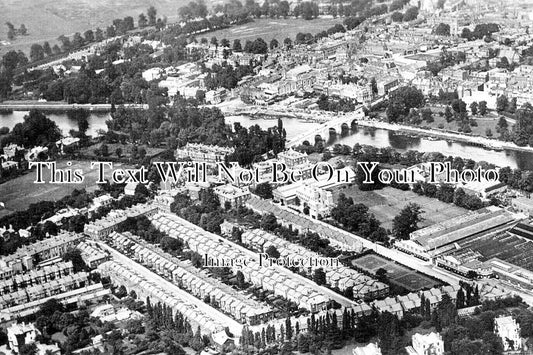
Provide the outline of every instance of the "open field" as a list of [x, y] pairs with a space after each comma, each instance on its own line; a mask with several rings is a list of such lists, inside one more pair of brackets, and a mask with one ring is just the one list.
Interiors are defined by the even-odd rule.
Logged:
[[137, 24], [138, 15], [152, 5], [158, 10], [158, 16], [167, 16], [170, 22], [177, 20], [179, 8], [189, 2], [185, 0], [75, 0], [2, 0], [0, 4], [0, 40], [7, 40], [7, 28], [4, 24], [9, 21], [17, 28], [24, 23], [28, 31], [28, 36], [18, 36], [10, 45], [4, 46], [0, 45], [0, 56], [12, 49], [28, 52], [32, 44], [48, 41], [53, 45], [57, 43], [56, 39], [61, 35], [70, 35], [99, 27], [104, 29], [111, 24], [113, 19], [132, 16]]
[[[48, 183], [40, 184], [33, 183], [36, 179], [36, 168], [30, 172], [0, 185], [0, 202], [4, 203], [6, 207], [3, 213], [24, 210], [31, 204], [41, 201], [56, 201], [69, 194], [75, 189], [85, 189], [89, 190], [97, 188], [96, 184], [98, 171], [96, 169], [91, 170], [89, 161], [73, 161], [70, 170], [81, 169], [84, 173], [85, 178], [82, 184], [68, 184], [64, 183], [52, 184]], [[67, 168], [67, 161], [58, 161], [57, 167], [63, 169]], [[114, 163], [113, 169], [122, 168], [131, 168], [121, 163]], [[46, 181], [50, 176], [48, 169], [44, 169], [43, 177]], [[111, 176], [106, 172], [106, 176]]]
[[334, 197], [337, 198], [339, 193], [343, 193], [348, 197], [352, 197], [355, 203], [361, 203], [369, 207], [370, 210], [382, 224], [385, 229], [392, 229], [392, 220], [408, 203], [412, 202], [421, 206], [424, 212], [422, 216], [424, 219], [419, 226], [424, 227], [464, 214], [467, 210], [454, 205], [445, 203], [433, 198], [418, 195], [411, 191], [403, 191], [395, 188], [387, 187], [381, 190], [369, 191], [362, 191], [356, 186], [351, 187], [335, 191]]
[[[471, 134], [480, 136], [487, 137], [486, 133], [487, 129], [490, 129], [492, 133], [492, 137], [498, 137], [499, 135], [496, 130], [496, 126], [500, 117], [490, 112], [486, 117], [478, 116], [474, 116], [473, 118], [476, 122], [478, 126], [471, 126]], [[438, 128], [441, 123], [444, 130], [458, 131], [459, 126], [457, 121], [452, 121], [448, 123], [444, 116], [440, 116], [439, 112], [444, 112], [444, 107], [438, 107], [432, 106], [431, 109], [433, 113], [434, 122], [428, 123], [424, 121], [420, 126], [426, 126], [432, 128]]]
[[277, 39], [281, 45], [284, 39], [288, 37], [294, 41], [298, 32], [315, 34], [329, 28], [338, 23], [342, 23], [342, 19], [324, 18], [320, 18], [308, 21], [301, 19], [289, 18], [291, 19], [258, 19], [253, 22], [244, 25], [216, 31], [200, 35], [200, 37], [205, 37], [209, 39], [214, 36], [219, 40], [226, 38], [232, 43], [234, 39], [240, 39], [243, 46], [246, 40], [254, 40], [259, 37], [264, 39], [268, 44], [273, 39]]
[[384, 258], [378, 255], [372, 254], [368, 254], [352, 261], [352, 264], [369, 272], [375, 274], [378, 269], [382, 268], [387, 271], [387, 276], [390, 281], [403, 287], [411, 291], [415, 291], [430, 288], [441, 284], [439, 282], [419, 273], [414, 270], [398, 264], [393, 261]]

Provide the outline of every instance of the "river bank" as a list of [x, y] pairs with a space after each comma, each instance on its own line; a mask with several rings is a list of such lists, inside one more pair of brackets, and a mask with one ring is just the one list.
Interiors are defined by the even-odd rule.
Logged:
[[356, 124], [363, 126], [383, 129], [398, 132], [410, 133], [422, 136], [439, 138], [468, 144], [482, 147], [486, 149], [499, 151], [510, 150], [533, 153], [533, 147], [525, 146], [519, 146], [512, 142], [503, 141], [496, 139], [492, 139], [476, 136], [472, 136], [463, 134], [431, 129], [432, 130], [415, 127], [384, 122], [380, 121], [359, 119]]
[[[69, 104], [65, 102], [52, 102], [30, 101], [5, 101], [0, 103], [0, 112], [27, 111], [34, 109], [49, 113], [63, 113], [78, 109], [84, 109], [91, 112], [104, 113], [112, 112], [112, 104]], [[149, 106], [142, 104], [124, 104], [123, 107], [133, 109], [147, 109]]]

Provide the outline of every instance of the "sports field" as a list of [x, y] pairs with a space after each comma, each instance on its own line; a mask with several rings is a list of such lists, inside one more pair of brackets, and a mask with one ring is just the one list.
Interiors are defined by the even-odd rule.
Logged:
[[[26, 174], [9, 181], [0, 185], [0, 202], [4, 202], [5, 206], [0, 215], [5, 215], [11, 212], [21, 210], [25, 210], [30, 204], [41, 201], [56, 201], [69, 194], [75, 189], [86, 189], [90, 191], [99, 187], [95, 183], [98, 178], [98, 173], [97, 169], [91, 170], [90, 161], [74, 161], [70, 167], [71, 170], [80, 169], [84, 172], [85, 180], [80, 184], [53, 184], [49, 183], [39, 184], [33, 183], [36, 179], [36, 170], [34, 169]], [[57, 167], [63, 169], [67, 168], [67, 161], [57, 161]], [[116, 162], [113, 167], [114, 169], [121, 168], [132, 168]], [[45, 180], [49, 179], [50, 174], [46, 169], [43, 175]], [[107, 172], [105, 176], [109, 177], [111, 175]]]
[[254, 40], [261, 36], [268, 44], [272, 39], [276, 39], [281, 45], [286, 37], [290, 38], [294, 41], [298, 32], [315, 34], [328, 29], [338, 23], [342, 24], [342, 19], [324, 18], [320, 18], [308, 21], [303, 19], [297, 19], [291, 18], [289, 19], [257, 19], [250, 23], [241, 26], [237, 26], [200, 35], [200, 38], [205, 37], [209, 39], [214, 36], [219, 40], [226, 38], [232, 43], [234, 39], [240, 39], [243, 46], [246, 40]]
[[467, 210], [456, 206], [452, 204], [445, 203], [433, 198], [421, 196], [411, 191], [403, 191], [395, 188], [387, 187], [381, 190], [369, 191], [362, 191], [356, 186], [351, 187], [336, 191], [334, 195], [336, 199], [340, 193], [344, 193], [348, 197], [352, 197], [355, 203], [361, 203], [369, 207], [370, 210], [382, 224], [385, 229], [392, 229], [392, 220], [408, 203], [412, 202], [421, 206], [424, 212], [421, 216], [425, 219], [418, 226], [423, 227], [456, 217], [467, 212]]
[[415, 270], [406, 267], [398, 264], [393, 261], [384, 258], [378, 255], [372, 254], [368, 254], [352, 261], [352, 264], [369, 272], [375, 274], [378, 269], [382, 268], [387, 271], [387, 276], [390, 281], [403, 287], [411, 291], [415, 291], [430, 288], [441, 284], [441, 283], [415, 271]]

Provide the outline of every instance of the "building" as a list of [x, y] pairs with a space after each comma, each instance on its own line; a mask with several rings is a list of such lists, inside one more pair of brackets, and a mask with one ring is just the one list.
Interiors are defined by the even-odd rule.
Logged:
[[435, 224], [418, 230], [410, 234], [410, 240], [399, 241], [395, 243], [395, 247], [407, 253], [412, 254], [423, 259], [428, 260], [443, 253], [454, 249], [456, 242], [475, 235], [486, 232], [510, 223], [514, 221], [513, 215], [499, 207], [490, 206]]
[[161, 78], [163, 71], [161, 68], [152, 68], [145, 70], [142, 74], [142, 78], [148, 82]]
[[530, 217], [533, 216], [533, 199], [525, 197], [519, 197], [511, 199], [511, 205], [516, 211], [524, 213], [529, 215]]
[[9, 255], [2, 258], [2, 263], [0, 263], [0, 278], [8, 278], [15, 274], [20, 273], [26, 270], [31, 270], [36, 266], [33, 260], [37, 260], [42, 263], [52, 259], [59, 258], [68, 250], [76, 245], [83, 236], [79, 234], [69, 233], [62, 233], [51, 238], [28, 245], [23, 246], [17, 250], [14, 254]]
[[233, 148], [210, 145], [197, 144], [193, 143], [187, 143], [186, 146], [177, 149], [175, 155], [177, 159], [189, 159], [195, 161], [201, 162], [212, 163], [224, 162], [226, 157], [234, 152]]
[[[24, 323], [14, 323], [11, 327], [7, 328], [8, 344], [9, 349], [16, 354], [19, 354], [20, 349], [23, 345], [35, 343], [37, 348], [36, 355], [60, 355], [60, 350], [57, 345], [47, 345], [38, 343], [36, 340], [37, 337], [40, 333], [36, 328], [33, 323], [28, 324]], [[0, 352], [3, 350], [0, 348]]]
[[129, 217], [136, 217], [142, 215], [150, 216], [158, 212], [159, 207], [155, 204], [138, 204], [124, 210], [113, 210], [105, 217], [84, 226], [84, 233], [93, 238], [100, 238], [108, 236], [113, 231], [117, 229], [119, 225], [125, 221]]
[[99, 248], [97, 244], [92, 243], [88, 242], [82, 242], [76, 247], [81, 251], [81, 256], [87, 266], [91, 268], [95, 268], [102, 263], [109, 260], [110, 258], [109, 254], [103, 250]]
[[516, 350], [520, 350], [522, 347], [520, 336], [520, 327], [516, 321], [512, 316], [501, 316], [494, 319], [495, 329], [494, 330], [498, 337], [502, 340], [504, 351]]
[[353, 355], [382, 355], [381, 349], [379, 347], [376, 343], [369, 343], [369, 344], [363, 347], [357, 347], [353, 349]]
[[220, 205], [224, 208], [227, 202], [233, 207], [242, 206], [251, 197], [251, 193], [247, 187], [240, 188], [230, 184], [219, 186], [214, 189], [214, 193], [219, 197]]
[[467, 194], [474, 195], [482, 199], [486, 199], [493, 195], [498, 193], [503, 192], [507, 189], [507, 185], [503, 183], [498, 181], [494, 182], [486, 181], [487, 180], [478, 182], [472, 181], [462, 186], [462, 188]]
[[299, 166], [308, 165], [309, 163], [308, 155], [305, 153], [301, 153], [296, 151], [291, 148], [285, 151], [278, 153], [278, 159], [288, 167], [288, 168], [293, 169]]
[[417, 333], [412, 336], [412, 345], [406, 348], [408, 355], [444, 355], [444, 344], [441, 334], [432, 332], [424, 335]]
[[16, 323], [7, 329], [8, 340], [9, 348], [13, 351], [18, 354], [22, 345], [28, 344], [35, 343], [38, 331], [33, 324], [29, 324], [21, 323], [20, 324]]
[[138, 182], [131, 182], [127, 184], [126, 185], [124, 188], [124, 194], [128, 196], [134, 196], [137, 188], [139, 184]]

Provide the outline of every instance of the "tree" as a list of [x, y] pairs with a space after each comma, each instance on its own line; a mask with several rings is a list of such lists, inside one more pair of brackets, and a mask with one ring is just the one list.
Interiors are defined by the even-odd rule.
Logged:
[[273, 50], [279, 47], [279, 44], [277, 40], [276, 39], [272, 39], [269, 46], [270, 50]]
[[278, 259], [280, 257], [280, 253], [279, 252], [275, 246], [272, 245], [267, 248], [266, 252], [271, 258]]
[[284, 46], [288, 49], [292, 48], [292, 41], [289, 37], [285, 38], [283, 44], [284, 42]]
[[496, 109], [498, 113], [500, 113], [506, 111], [509, 104], [508, 99], [506, 95], [502, 95], [498, 96], [496, 104]]
[[107, 38], [111, 38], [116, 36], [116, 30], [114, 26], [108, 26], [106, 29], [106, 36]]
[[453, 121], [453, 114], [451, 110], [450, 106], [446, 106], [444, 114], [445, 117], [447, 122], [449, 122]]
[[92, 30], [88, 30], [84, 32], [84, 41], [87, 43], [91, 43], [95, 41], [95, 39], [94, 32]]
[[255, 194], [264, 199], [273, 199], [272, 186], [269, 182], [264, 182], [257, 185], [255, 190]]
[[498, 121], [497, 126], [499, 127], [500, 131], [507, 130], [508, 126], [508, 123], [505, 117], [501, 116]]
[[378, 88], [377, 82], [375, 78], [376, 77], [372, 77], [371, 81], [370, 81], [372, 93], [375, 95], [377, 95], [379, 91]]
[[16, 124], [12, 130], [11, 136], [13, 143], [26, 146], [24, 147], [32, 147], [38, 145], [46, 146], [51, 143], [54, 143], [61, 138], [61, 132], [54, 121], [47, 118], [44, 114], [37, 110], [31, 110], [28, 115], [24, 116], [24, 122]]
[[414, 6], [407, 9], [403, 17], [403, 21], [405, 21], [406, 22], [415, 20], [418, 16], [419, 11], [418, 7]]
[[401, 12], [397, 11], [395, 11], [391, 16], [391, 20], [394, 22], [403, 22], [404, 18], [404, 16]]
[[430, 123], [434, 121], [431, 109], [429, 108], [425, 108], [421, 110], [422, 121], [423, 120], [427, 122]]
[[243, 288], [245, 284], [245, 280], [244, 275], [242, 272], [243, 271], [238, 270], [236, 274], [236, 280], [238, 287], [242, 289]]
[[52, 49], [48, 41], [45, 41], [43, 45], [43, 49], [44, 53], [48, 56], [52, 55]]
[[117, 147], [115, 151], [116, 156], [119, 158], [121, 158], [123, 151], [121, 147]]
[[389, 122], [397, 122], [401, 121], [408, 115], [412, 108], [417, 108], [421, 107], [424, 103], [424, 96], [422, 92], [418, 89], [412, 86], [404, 86], [393, 92], [389, 96], [389, 103], [386, 112]]
[[479, 114], [482, 116], [485, 116], [487, 112], [487, 105], [486, 101], [480, 101], [478, 107]]
[[148, 21], [146, 15], [143, 13], [142, 12], [139, 16], [138, 21], [138, 27], [141, 28], [141, 29], [146, 27], [148, 23]]
[[448, 24], [440, 23], [434, 28], [433, 32], [435, 35], [446, 36], [450, 36], [450, 25]]
[[81, 256], [81, 251], [78, 249], [69, 249], [63, 256], [63, 260], [66, 261], [72, 261], [73, 265], [73, 268], [74, 272], [79, 272], [83, 271], [87, 269], [87, 266]]
[[297, 348], [299, 353], [308, 353], [309, 351], [309, 339], [307, 334], [301, 333], [298, 336], [298, 341]]
[[239, 39], [235, 39], [233, 43], [233, 51], [236, 52], [242, 52], [242, 48], [241, 41]]
[[100, 42], [104, 40], [104, 37], [102, 29], [98, 27], [95, 31], [95, 40], [96, 42]]
[[313, 281], [319, 285], [325, 285], [326, 283], [326, 275], [324, 271], [320, 268], [314, 270]]
[[477, 115], [478, 111], [478, 106], [477, 101], [476, 103], [475, 101], [470, 104], [470, 109], [473, 116]]
[[78, 123], [78, 130], [81, 137], [85, 137], [87, 131], [89, 127], [89, 123], [88, 120], [90, 116], [90, 114], [88, 110], [80, 108], [76, 109], [68, 112], [67, 114], [68, 118]]
[[33, 44], [30, 49], [30, 58], [32, 62], [35, 62], [44, 59], [45, 55], [45, 52], [43, 48], [40, 44]]
[[150, 26], [154, 26], [156, 23], [156, 19], [157, 13], [156, 9], [152, 6], [150, 7], [149, 7], [147, 11], [148, 19], [148, 23]]
[[414, 203], [409, 203], [406, 207], [402, 209], [398, 215], [393, 219], [393, 236], [398, 239], [409, 239], [409, 235], [413, 232], [418, 229], [418, 223], [424, 219], [420, 216], [423, 212], [420, 206]]
[[20, 35], [24, 35], [23, 36], [27, 35], [27, 29], [25, 25], [23, 24], [21, 24], [18, 31]]
[[33, 343], [25, 344], [24, 344], [20, 346], [18, 354], [21, 355], [35, 355], [38, 353], [38, 349], [36, 344], [34, 341]]

